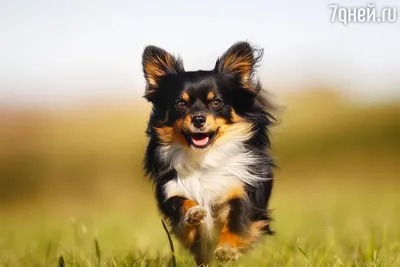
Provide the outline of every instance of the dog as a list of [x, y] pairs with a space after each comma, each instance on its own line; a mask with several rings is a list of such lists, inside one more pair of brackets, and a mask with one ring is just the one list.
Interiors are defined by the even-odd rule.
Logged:
[[275, 120], [273, 115], [268, 110], [268, 102], [260, 82], [254, 76], [264, 51], [256, 48], [247, 42], [237, 42], [219, 57], [213, 70], [185, 71], [181, 59], [156, 46], [146, 46], [142, 56], [142, 63], [146, 86], [144, 97], [153, 105], [146, 132], [149, 140], [145, 154], [144, 167], [146, 174], [154, 184], [158, 206], [163, 216], [169, 221], [172, 232], [184, 247], [190, 251], [197, 265], [207, 265], [214, 259], [223, 262], [233, 261], [255, 244], [263, 234], [273, 234], [270, 225], [270, 213], [267, 209], [273, 185], [273, 173], [274, 163], [270, 153], [269, 128]]

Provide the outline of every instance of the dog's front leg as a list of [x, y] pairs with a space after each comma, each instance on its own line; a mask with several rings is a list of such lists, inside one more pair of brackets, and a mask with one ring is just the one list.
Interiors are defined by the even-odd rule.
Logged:
[[185, 197], [179, 195], [168, 197], [167, 196], [164, 190], [165, 189], [163, 184], [158, 184], [156, 190], [157, 200], [160, 209], [164, 216], [171, 222], [172, 230], [184, 247], [191, 248], [194, 244], [198, 236], [198, 225], [202, 223], [204, 219], [207, 215], [207, 211], [203, 208], [199, 206], [196, 202]]

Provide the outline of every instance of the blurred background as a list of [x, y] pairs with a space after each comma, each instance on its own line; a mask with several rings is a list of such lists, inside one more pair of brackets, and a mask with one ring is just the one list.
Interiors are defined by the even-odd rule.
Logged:
[[[19, 259], [47, 251], [38, 240], [47, 240], [42, 244], [56, 244], [54, 250], [62, 251], [78, 239], [77, 235], [90, 234], [104, 240], [111, 251], [134, 246], [169, 249], [160, 224], [150, 183], [143, 176], [141, 164], [147, 139], [144, 134], [150, 106], [142, 97], [145, 86], [141, 68], [141, 52], [147, 44], [157, 45], [183, 58], [186, 70], [211, 69], [220, 55], [236, 41], [247, 40], [265, 50], [259, 74], [265, 88], [286, 106], [280, 124], [272, 128], [272, 154], [277, 160], [276, 185], [271, 204], [281, 242], [300, 242], [310, 236], [327, 232], [334, 224], [344, 231], [342, 239], [357, 240], [357, 244], [371, 237], [371, 229], [377, 229], [376, 234], [399, 240], [400, 172], [400, 23], [354, 23], [346, 26], [339, 22], [331, 22], [332, 9], [329, 1], [312, 0], [300, 1], [197, 1], [18, 1], [0, 1], [0, 251], [0, 256], [9, 258], [12, 250]], [[387, 6], [400, 8], [399, 1], [374, 1], [377, 10]], [[365, 1], [334, 1], [343, 6], [367, 6]], [[390, 249], [399, 250], [398, 242]]]

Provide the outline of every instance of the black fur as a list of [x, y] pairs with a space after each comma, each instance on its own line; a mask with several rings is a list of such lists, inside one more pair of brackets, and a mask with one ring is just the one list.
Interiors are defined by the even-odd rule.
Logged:
[[[145, 171], [155, 185], [156, 196], [161, 212], [175, 225], [179, 223], [179, 210], [184, 198], [176, 196], [167, 200], [163, 187], [168, 181], [176, 178], [176, 171], [168, 169], [169, 165], [161, 160], [157, 150], [163, 145], [156, 132], [154, 127], [173, 126], [176, 121], [190, 113], [207, 112], [217, 117], [226, 119], [227, 123], [233, 123], [231, 114], [232, 110], [253, 125], [254, 135], [243, 144], [253, 153], [264, 159], [250, 167], [254, 172], [266, 178], [273, 178], [272, 170], [274, 166], [273, 161], [269, 154], [270, 144], [268, 128], [274, 121], [273, 117], [266, 109], [265, 102], [260, 94], [261, 84], [257, 81], [248, 82], [247, 78], [252, 79], [257, 65], [262, 57], [262, 50], [255, 49], [245, 42], [234, 44], [219, 60], [217, 60], [214, 70], [185, 72], [181, 59], [174, 58], [172, 66], [163, 66], [164, 74], [157, 78], [157, 83], [150, 85], [148, 80], [145, 98], [153, 104], [152, 110], [146, 132], [150, 139], [147, 148], [144, 163]], [[231, 231], [239, 234], [247, 230], [249, 222], [263, 220], [271, 221], [267, 209], [273, 185], [273, 179], [266, 179], [255, 186], [246, 185], [247, 200], [239, 199], [233, 199], [229, 201], [230, 210], [228, 224]], [[228, 57], [234, 55], [238, 56], [240, 60], [248, 60], [251, 67], [249, 75], [245, 80], [241, 69], [225, 69], [224, 64]], [[166, 57], [167, 51], [152, 46], [146, 48], [143, 55], [143, 67], [146, 76], [146, 65], [152, 60], [158, 60], [153, 56]], [[210, 89], [214, 92], [217, 98], [223, 100], [224, 106], [219, 109], [212, 109], [207, 106], [207, 93]], [[184, 111], [177, 110], [176, 104], [183, 92], [187, 92], [191, 99], [190, 110]], [[264, 230], [268, 234], [273, 234], [268, 224]]]

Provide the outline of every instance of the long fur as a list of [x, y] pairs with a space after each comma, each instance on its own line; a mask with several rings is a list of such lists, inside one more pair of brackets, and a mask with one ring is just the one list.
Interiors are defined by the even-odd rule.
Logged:
[[[144, 169], [155, 185], [156, 197], [162, 214], [170, 221], [173, 231], [182, 235], [198, 264], [210, 263], [214, 249], [217, 257], [225, 254], [219, 253], [225, 244], [232, 247], [228, 252], [236, 257], [235, 251], [239, 248], [242, 252], [257, 240], [261, 232], [271, 234], [269, 213], [267, 207], [272, 188], [274, 163], [268, 152], [270, 145], [268, 129], [275, 119], [269, 111], [271, 107], [258, 81], [254, 81], [253, 76], [262, 56], [262, 50], [258, 50], [243, 41], [234, 45], [218, 59], [214, 70], [210, 71], [184, 72], [182, 60], [175, 58], [166, 51], [152, 46], [145, 49], [143, 57], [143, 68], [147, 82], [145, 97], [154, 105], [146, 132], [150, 138], [145, 157]], [[198, 131], [193, 125], [193, 116], [200, 115], [207, 119], [201, 134], [209, 136], [209, 144], [204, 148], [199, 148], [191, 142]], [[183, 220], [193, 205], [200, 207], [206, 212], [204, 222], [197, 226], [187, 226]], [[177, 109], [176, 103], [185, 99], [185, 109]], [[212, 106], [213, 99], [222, 100], [223, 105], [218, 108], [219, 102]]]

